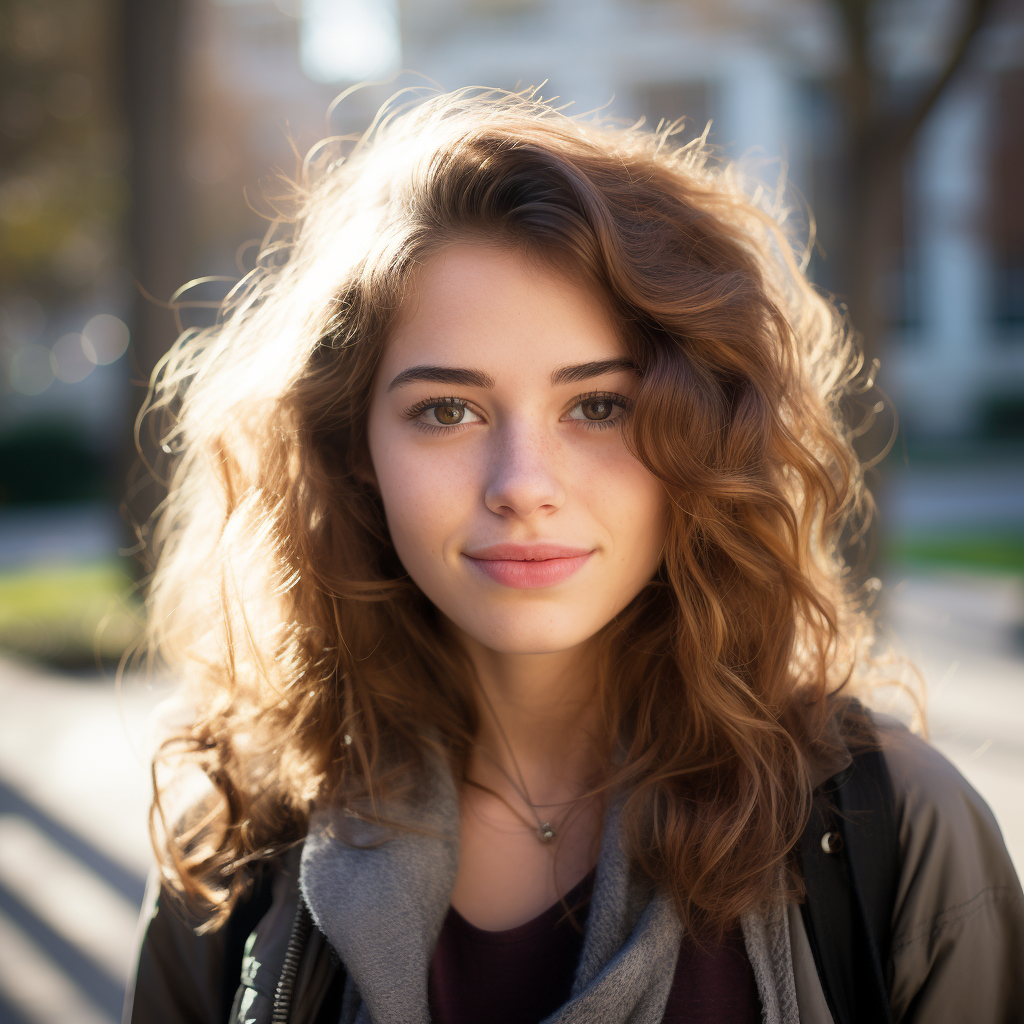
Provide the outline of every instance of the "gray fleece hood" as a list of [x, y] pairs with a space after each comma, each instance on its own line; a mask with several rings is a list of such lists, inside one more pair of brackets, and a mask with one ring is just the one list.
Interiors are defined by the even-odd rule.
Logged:
[[[449, 908], [459, 857], [459, 802], [448, 766], [434, 764], [427, 797], [414, 807], [389, 808], [390, 816], [418, 830], [388, 832], [329, 807], [313, 816], [301, 859], [300, 888], [313, 918], [344, 963], [348, 974], [341, 1024], [430, 1024], [427, 984], [430, 959]], [[682, 938], [682, 926], [666, 895], [653, 892], [631, 871], [618, 836], [619, 804], [613, 801], [607, 812], [583, 947], [569, 1000], [543, 1024], [661, 1024]], [[746, 948], [755, 974], [767, 1024], [799, 1024], [786, 909], [780, 906], [766, 915], [749, 915], [742, 923]]]

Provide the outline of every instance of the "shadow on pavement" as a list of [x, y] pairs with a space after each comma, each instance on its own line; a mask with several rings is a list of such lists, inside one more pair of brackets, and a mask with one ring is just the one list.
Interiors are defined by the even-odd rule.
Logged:
[[[124, 979], [113, 977], [84, 950], [59, 933], [48, 921], [42, 919], [25, 901], [22, 895], [0, 881], [0, 910], [96, 1008], [113, 1021], [120, 1021], [124, 999]], [[61, 848], [136, 906], [141, 905], [146, 881], [139, 875], [115, 861], [89, 841], [61, 824], [0, 779], [0, 815], [14, 815], [27, 820]], [[0, 991], [0, 1024], [30, 1024], [23, 1015]]]
[[125, 997], [123, 980], [113, 978], [73, 944], [59, 934], [47, 923], [43, 921], [4, 885], [0, 883], [0, 909], [48, 956], [55, 966], [77, 986], [99, 1008], [114, 1020], [120, 1019]]
[[0, 780], [0, 814], [16, 814], [28, 820], [76, 859], [135, 904], [141, 905], [145, 889], [145, 879], [115, 861], [88, 841], [61, 824]]

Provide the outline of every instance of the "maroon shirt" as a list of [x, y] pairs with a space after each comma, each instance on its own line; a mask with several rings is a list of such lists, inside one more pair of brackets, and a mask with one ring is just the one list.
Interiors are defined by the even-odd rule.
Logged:
[[[480, 929], [466, 921], [453, 907], [449, 910], [431, 962], [428, 987], [431, 1016], [434, 1024], [537, 1024], [569, 999], [575, 969], [582, 949], [586, 907], [594, 877], [592, 872], [565, 899], [574, 908], [578, 928], [567, 918], [561, 901], [520, 927], [497, 932]], [[761, 1024], [761, 1006], [752, 969], [745, 954], [741, 932], [737, 926], [722, 943], [706, 943], [700, 949], [689, 936], [684, 937], [662, 1024]]]

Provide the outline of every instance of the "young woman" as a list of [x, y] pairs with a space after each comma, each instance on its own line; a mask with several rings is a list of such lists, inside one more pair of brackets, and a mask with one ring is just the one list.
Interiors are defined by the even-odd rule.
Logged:
[[[701, 141], [674, 148], [671, 136], [573, 121], [527, 95], [458, 93], [434, 98], [384, 121], [346, 157], [327, 156], [312, 168], [289, 245], [268, 245], [257, 271], [232, 293], [216, 328], [183, 335], [154, 384], [154, 406], [175, 414], [165, 442], [176, 463], [155, 539], [161, 553], [150, 602], [155, 648], [190, 681], [190, 724], [163, 748], [155, 809], [163, 888], [149, 907], [134, 994], [134, 1022], [632, 1022], [1010, 1022], [1024, 1012], [1024, 909], [1020, 887], [989, 809], [940, 756], [894, 723], [873, 718], [844, 693], [865, 676], [871, 634], [844, 565], [842, 541], [862, 531], [869, 503], [838, 407], [859, 367], [843, 319], [805, 280], [774, 197], [748, 193], [737, 168], [711, 162]], [[187, 768], [208, 782], [197, 802]]]

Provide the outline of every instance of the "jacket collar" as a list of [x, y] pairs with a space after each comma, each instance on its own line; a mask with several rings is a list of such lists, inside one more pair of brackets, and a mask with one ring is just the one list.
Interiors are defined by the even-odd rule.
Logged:
[[[425, 797], [415, 804], [387, 807], [387, 816], [405, 829], [386, 829], [347, 815], [336, 807], [325, 808], [313, 815], [301, 859], [300, 888], [315, 921], [342, 960], [355, 991], [346, 993], [345, 1004], [358, 1021], [398, 1024], [429, 1024], [427, 984], [430, 960], [448, 909], [458, 867], [459, 843], [459, 801], [448, 765], [433, 761]], [[667, 899], [656, 895], [630, 871], [618, 834], [619, 804], [613, 804], [607, 814], [582, 953], [569, 1002], [550, 1020], [562, 1022], [592, 1020], [654, 1023], [661, 1020], [679, 948], [681, 926]]]
[[[431, 766], [424, 797], [413, 804], [387, 807], [387, 817], [405, 827], [388, 829], [349, 816], [337, 807], [325, 807], [313, 815], [302, 854], [299, 885], [311, 915], [345, 965], [348, 977], [342, 1016], [343, 1024], [430, 1024], [427, 984], [430, 960], [450, 904], [459, 858], [459, 800], [448, 765], [436, 759]], [[583, 947], [569, 1001], [544, 1024], [582, 1024], [600, 1019], [605, 1024], [660, 1024], [669, 993], [683, 930], [670, 900], [632, 872], [620, 838], [620, 801], [613, 800], [607, 812]], [[760, 991], [767, 1024], [797, 1024], [796, 1008], [786, 909], [781, 904], [764, 915], [749, 915], [743, 924], [746, 943]]]
[[[364, 1005], [359, 1018], [391, 1024], [428, 1024], [427, 981], [430, 958], [446, 916], [458, 866], [459, 844], [459, 801], [450, 771], [434, 762], [423, 801], [385, 808], [386, 816], [406, 829], [389, 829], [349, 816], [338, 807], [328, 807], [313, 814], [301, 859], [300, 887], [314, 920], [339, 955]], [[354, 993], [346, 992], [346, 1004], [352, 1004]]]

